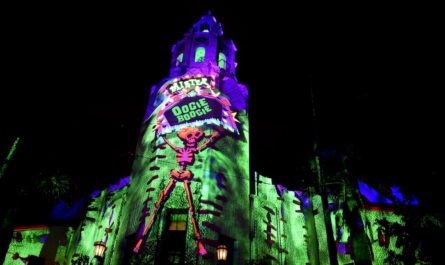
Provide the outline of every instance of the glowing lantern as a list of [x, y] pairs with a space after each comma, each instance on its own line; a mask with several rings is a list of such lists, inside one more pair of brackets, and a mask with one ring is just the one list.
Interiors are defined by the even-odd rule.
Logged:
[[228, 251], [227, 247], [224, 245], [219, 245], [217, 248], [216, 253], [217, 251], [217, 260], [226, 261], [227, 257]]
[[94, 243], [95, 251], [95, 257], [102, 258], [104, 257], [104, 255], [106, 248], [105, 243], [101, 241], [98, 241]]

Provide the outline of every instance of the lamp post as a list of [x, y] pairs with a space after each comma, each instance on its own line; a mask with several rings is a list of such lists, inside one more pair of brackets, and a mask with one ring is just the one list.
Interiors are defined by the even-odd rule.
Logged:
[[217, 254], [217, 260], [220, 261], [225, 262], [227, 259], [228, 250], [226, 245], [218, 245], [216, 250]]
[[103, 259], [106, 249], [106, 247], [105, 242], [101, 241], [98, 241], [94, 243], [95, 257], [99, 259]]

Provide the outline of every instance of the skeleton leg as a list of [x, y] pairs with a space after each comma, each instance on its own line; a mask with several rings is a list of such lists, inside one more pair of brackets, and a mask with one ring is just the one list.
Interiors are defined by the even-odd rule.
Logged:
[[138, 252], [143, 240], [142, 237], [145, 236], [150, 229], [154, 221], [157, 216], [157, 210], [160, 208], [161, 204], [167, 200], [170, 193], [175, 187], [176, 182], [177, 181], [172, 178], [170, 178], [170, 180], [166, 188], [162, 191], [160, 193], [158, 201], [155, 203], [155, 207], [153, 213], [150, 218], [145, 227], [141, 237], [133, 250], [133, 251], [137, 253]]
[[201, 256], [203, 256], [208, 253], [207, 252], [204, 246], [201, 241], [201, 237], [197, 223], [194, 216], [194, 209], [190, 187], [189, 182], [190, 181], [186, 180], [184, 182], [184, 188], [185, 188], [188, 201], [190, 214], [195, 236], [196, 238], [198, 251]]
[[170, 178], [169, 183], [168, 183], [166, 188], [160, 193], [160, 196], [158, 200], [155, 205], [155, 211], [160, 208], [161, 203], [163, 203], [168, 197], [171, 191], [175, 188], [176, 180], [175, 180], [172, 178]]

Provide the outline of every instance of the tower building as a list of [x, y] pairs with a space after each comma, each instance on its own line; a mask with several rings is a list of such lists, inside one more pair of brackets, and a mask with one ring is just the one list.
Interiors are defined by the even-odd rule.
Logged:
[[[94, 195], [87, 218], [72, 238], [81, 238], [68, 252], [67, 257], [84, 257], [93, 258], [92, 245], [107, 247], [101, 261], [105, 264], [304, 264], [310, 262], [325, 264], [329, 263], [324, 220], [320, 196], [287, 189], [283, 186], [274, 184], [271, 179], [252, 172], [250, 167], [249, 150], [248, 88], [238, 82], [235, 72], [236, 66], [235, 58], [236, 48], [232, 40], [224, 38], [222, 27], [209, 12], [201, 18], [173, 47], [169, 75], [151, 89], [148, 105], [141, 130], [131, 176], [105, 190]], [[315, 207], [318, 214], [312, 214]]]
[[[247, 88], [237, 82], [235, 74], [235, 56], [236, 48], [231, 40], [224, 39], [221, 26], [210, 13], [203, 17], [173, 47], [170, 72], [168, 77], [152, 88], [131, 178], [121, 215], [119, 242], [132, 250], [130, 259], [137, 263], [149, 256], [158, 264], [181, 264], [215, 256], [217, 247], [222, 244], [227, 247], [230, 253], [249, 253], [250, 249], [248, 244], [249, 220], [244, 208], [249, 204], [249, 165], [247, 95]], [[116, 262], [124, 257], [112, 257]], [[239, 235], [247, 235], [241, 239]]]
[[[347, 183], [343, 180], [319, 185], [338, 185], [339, 189], [327, 189], [324, 199], [311, 186], [302, 191], [293, 191], [251, 170], [249, 156], [248, 88], [237, 81], [235, 56], [236, 48], [232, 40], [224, 38], [222, 27], [209, 12], [201, 18], [173, 47], [168, 76], [151, 88], [147, 109], [141, 128], [131, 175], [101, 191], [94, 192], [85, 217], [78, 227], [68, 229], [65, 238], [61, 238], [62, 231], [46, 226], [19, 227], [15, 229], [4, 264], [23, 264], [35, 257], [60, 264], [147, 264], [154, 265], [187, 264], [213, 265], [306, 264], [382, 264], [391, 253], [399, 255], [403, 249], [392, 238], [390, 225], [403, 223], [400, 216], [380, 207], [383, 196], [364, 183]], [[314, 164], [321, 176], [318, 160]], [[383, 203], [393, 203], [386, 197]]]

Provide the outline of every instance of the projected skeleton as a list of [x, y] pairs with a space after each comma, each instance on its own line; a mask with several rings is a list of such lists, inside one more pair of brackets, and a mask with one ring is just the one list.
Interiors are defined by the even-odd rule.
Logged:
[[[190, 186], [190, 182], [193, 178], [193, 174], [190, 170], [186, 170], [187, 166], [194, 163], [195, 154], [202, 150], [211, 144], [215, 138], [220, 134], [216, 130], [204, 143], [198, 146], [199, 141], [203, 139], [205, 135], [203, 131], [197, 128], [185, 127], [180, 130], [177, 135], [183, 142], [184, 146], [183, 148], [175, 146], [164, 136], [162, 136], [164, 140], [172, 149], [176, 151], [176, 160], [179, 164], [179, 170], [173, 169], [170, 172], [170, 178], [169, 182], [164, 190], [160, 192], [159, 200], [155, 204], [154, 212], [145, 226], [142, 236], [143, 237], [149, 232], [154, 221], [157, 216], [157, 211], [169, 197], [170, 193], [175, 189], [176, 182], [183, 182], [189, 206], [189, 210], [197, 244], [197, 248], [200, 255], [205, 255], [207, 252], [201, 241], [201, 237], [198, 225], [194, 216], [194, 208]], [[138, 252], [143, 239], [141, 238], [136, 245], [133, 252]]]

